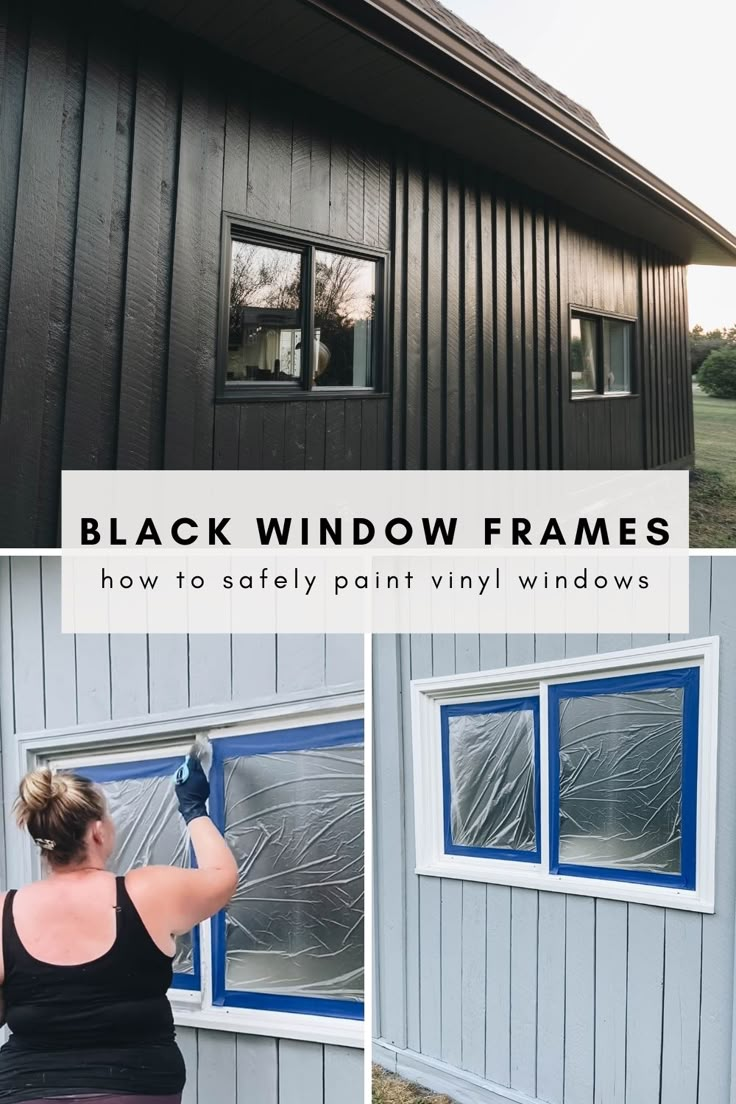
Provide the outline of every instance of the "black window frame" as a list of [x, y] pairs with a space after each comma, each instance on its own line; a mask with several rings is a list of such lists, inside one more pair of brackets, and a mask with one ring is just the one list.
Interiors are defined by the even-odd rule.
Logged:
[[[637, 325], [639, 320], [635, 317], [596, 309], [571, 303], [569, 307], [567, 339], [568, 343], [568, 380], [570, 401], [577, 402], [588, 400], [621, 400], [639, 397], [638, 388]], [[603, 323], [607, 320], [629, 324], [631, 328], [631, 340], [630, 389], [626, 391], [605, 391], [606, 361]], [[572, 322], [574, 318], [582, 318], [594, 321], [596, 329], [596, 390], [575, 391], [572, 386], [572, 360], [570, 352]]]
[[[246, 218], [225, 211], [222, 223], [220, 296], [218, 329], [216, 398], [218, 402], [239, 402], [273, 400], [285, 401], [318, 399], [387, 398], [388, 332], [387, 309], [390, 251], [364, 244]], [[244, 381], [227, 383], [230, 300], [230, 281], [233, 240], [301, 253], [301, 377], [293, 382]], [[315, 254], [323, 250], [376, 263], [376, 295], [371, 360], [371, 385], [367, 387], [313, 386], [314, 335], [314, 286]]]

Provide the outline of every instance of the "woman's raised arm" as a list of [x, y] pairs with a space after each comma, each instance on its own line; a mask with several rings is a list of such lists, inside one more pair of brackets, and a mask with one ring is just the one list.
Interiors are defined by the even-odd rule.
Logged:
[[193, 870], [170, 867], [145, 867], [129, 872], [126, 882], [147, 927], [159, 944], [167, 936], [183, 934], [224, 907], [231, 899], [237, 886], [238, 870], [236, 861], [224, 838], [208, 816], [206, 805], [209, 794], [209, 783], [199, 762], [190, 756], [188, 778], [176, 782], [176, 792], [181, 813], [188, 826], [197, 865]]

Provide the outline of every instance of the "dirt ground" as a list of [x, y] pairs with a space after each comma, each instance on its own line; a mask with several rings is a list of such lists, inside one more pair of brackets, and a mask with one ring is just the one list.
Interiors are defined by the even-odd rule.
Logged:
[[453, 1104], [449, 1097], [433, 1094], [416, 1085], [407, 1082], [395, 1076], [389, 1074], [379, 1066], [374, 1066], [372, 1080], [372, 1104]]

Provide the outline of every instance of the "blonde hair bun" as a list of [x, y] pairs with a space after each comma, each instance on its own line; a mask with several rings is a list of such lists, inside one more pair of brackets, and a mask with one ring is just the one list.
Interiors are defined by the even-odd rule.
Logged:
[[70, 770], [56, 771], [45, 766], [27, 773], [20, 783], [14, 811], [18, 826], [27, 829], [32, 837], [43, 850], [49, 852], [48, 859], [55, 864], [62, 865], [78, 859], [84, 854], [85, 847], [84, 836], [90, 821], [101, 820], [106, 816], [106, 805], [103, 792], [91, 781]]
[[42, 812], [53, 802], [54, 798], [64, 793], [67, 787], [65, 780], [49, 768], [41, 768], [27, 773], [20, 783], [18, 797], [15, 804], [15, 813], [17, 822], [20, 827], [25, 826], [30, 818], [37, 814]]
[[27, 826], [31, 819], [40, 816], [69, 816], [86, 810], [90, 817], [101, 815], [99, 810], [104, 808], [93, 784], [71, 771], [58, 771], [43, 767], [29, 772], [22, 778], [14, 808], [18, 826]]

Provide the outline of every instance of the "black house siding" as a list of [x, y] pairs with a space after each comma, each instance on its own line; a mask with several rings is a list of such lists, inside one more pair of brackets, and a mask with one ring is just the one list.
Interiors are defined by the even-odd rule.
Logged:
[[[693, 452], [684, 268], [645, 247], [583, 222], [543, 199], [371, 123], [123, 9], [0, 0], [0, 381], [0, 545], [53, 545], [57, 541], [59, 472], [63, 468], [131, 468], [638, 467], [684, 462]], [[214, 395], [222, 211], [391, 250], [390, 363], [385, 366], [386, 397], [216, 403]], [[567, 320], [570, 301], [638, 317], [639, 397], [571, 403], [567, 383]]]
[[[396, 284], [392, 444], [393, 464], [399, 467], [633, 469], [675, 464], [691, 457], [694, 449], [687, 344], [686, 268], [640, 243], [625, 240], [507, 182], [481, 177], [468, 167], [443, 162], [433, 153], [417, 149], [396, 158]], [[568, 378], [569, 304], [637, 318], [636, 396], [571, 401]]]

